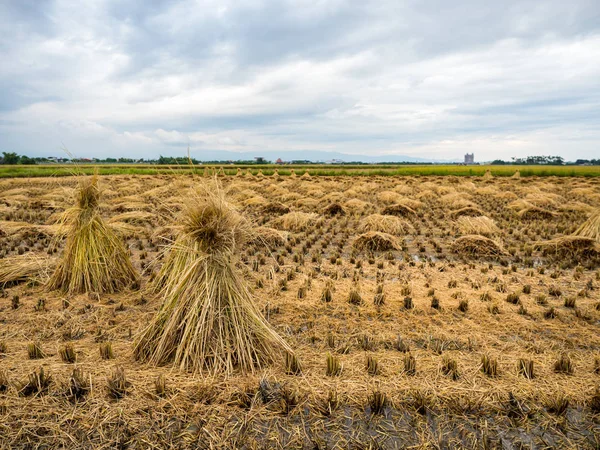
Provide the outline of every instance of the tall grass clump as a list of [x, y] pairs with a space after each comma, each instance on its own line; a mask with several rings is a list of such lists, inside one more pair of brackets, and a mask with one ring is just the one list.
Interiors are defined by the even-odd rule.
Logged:
[[279, 355], [292, 350], [269, 325], [253, 301], [253, 296], [238, 265], [244, 245], [252, 238], [252, 225], [227, 202], [219, 185], [204, 184], [190, 195], [181, 218], [182, 228], [176, 240], [168, 249], [162, 268], [151, 287], [164, 301], [155, 317], [137, 338], [133, 349], [136, 359], [158, 365], [169, 363], [197, 373], [230, 374], [236, 369], [247, 371], [274, 361]]
[[66, 243], [62, 258], [48, 283], [48, 287], [53, 290], [59, 290], [66, 293], [81, 293], [85, 292], [106, 293], [112, 293], [117, 292], [138, 282], [138, 277], [129, 259], [125, 245], [100, 216], [99, 203], [100, 193], [97, 174], [90, 177], [83, 177], [76, 193], [76, 204], [65, 212], [61, 222], [61, 227], [66, 235]]

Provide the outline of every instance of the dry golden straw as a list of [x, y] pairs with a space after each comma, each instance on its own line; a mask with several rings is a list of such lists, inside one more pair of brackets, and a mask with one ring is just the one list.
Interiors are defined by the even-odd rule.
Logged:
[[534, 248], [543, 250], [549, 253], [565, 257], [596, 257], [600, 255], [600, 243], [591, 238], [571, 235], [572, 236], [562, 236], [551, 240], [535, 243]]
[[176, 241], [170, 246], [165, 262], [152, 287], [164, 300], [161, 308], [148, 327], [144, 329], [136, 341], [133, 352], [137, 359], [159, 365], [173, 363], [180, 368], [198, 373], [221, 374], [231, 374], [234, 370], [251, 371], [255, 368], [274, 361], [277, 357], [292, 350], [266, 321], [253, 301], [252, 294], [241, 271], [237, 268], [237, 258], [243, 247], [253, 236], [251, 225], [227, 202], [220, 187], [202, 186], [189, 200], [182, 217], [183, 227]]
[[375, 251], [398, 250], [402, 248], [396, 237], [387, 233], [373, 231], [369, 231], [358, 236], [353, 243], [353, 247], [360, 251]]
[[393, 235], [402, 235], [406, 234], [412, 230], [412, 226], [405, 221], [397, 217], [391, 215], [371, 214], [361, 221], [360, 226], [360, 231], [366, 232], [369, 231], [374, 231], [386, 233]]
[[284, 245], [287, 241], [288, 237], [288, 233], [284, 231], [280, 231], [273, 228], [267, 227], [257, 227], [254, 231], [252, 238], [249, 242], [260, 247], [264, 247], [265, 246], [269, 248], [276, 246]]
[[322, 219], [317, 213], [294, 212], [290, 212], [277, 218], [273, 222], [274, 225], [288, 231], [299, 232], [304, 230], [311, 225], [322, 221]]
[[490, 256], [505, 255], [506, 253], [500, 244], [489, 238], [479, 235], [466, 235], [455, 240], [452, 246], [452, 250], [457, 253], [467, 254], [479, 256]]
[[47, 270], [52, 270], [55, 266], [55, 262], [47, 258], [28, 253], [28, 254], [13, 256], [2, 259], [0, 266], [0, 287], [11, 285], [31, 279], [48, 278]]
[[67, 239], [64, 252], [62, 258], [48, 283], [49, 289], [56, 289], [68, 293], [94, 292], [99, 293], [113, 293], [121, 290], [138, 281], [138, 277], [128, 257], [126, 247], [111, 228], [107, 226], [100, 216], [98, 203], [100, 194], [97, 182], [99, 178], [95, 175], [81, 179], [76, 196], [76, 205], [65, 212], [61, 224], [66, 233]]
[[463, 235], [475, 235], [492, 236], [500, 233], [499, 229], [496, 225], [493, 220], [486, 216], [471, 217], [467, 216], [462, 216], [458, 218], [457, 223], [458, 228]]
[[600, 208], [586, 220], [572, 235], [573, 236], [583, 237], [592, 239], [600, 243]]

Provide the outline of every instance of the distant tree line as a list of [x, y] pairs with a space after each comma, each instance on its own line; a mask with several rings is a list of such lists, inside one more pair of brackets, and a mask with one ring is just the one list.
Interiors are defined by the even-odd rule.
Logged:
[[[225, 160], [201, 161], [196, 158], [161, 156], [157, 159], [112, 158], [112, 157], [102, 159], [39, 157], [30, 157], [12, 152], [2, 152], [0, 159], [0, 164], [11, 165], [26, 165], [56, 163], [84, 163], [132, 164], [188, 165], [190, 162], [195, 165], [203, 164], [216, 165], [236, 164], [247, 165], [255, 165], [270, 164], [273, 162], [261, 157], [250, 160]], [[561, 156], [530, 156], [523, 158], [511, 158], [511, 162], [498, 159], [490, 163], [494, 165], [600, 165], [600, 159], [578, 159], [573, 162], [565, 162]], [[432, 165], [436, 163], [420, 162], [378, 162], [377, 165]], [[283, 164], [296, 164], [300, 165], [321, 164], [324, 162], [304, 160], [292, 160]], [[372, 165], [372, 163], [357, 161], [335, 161], [335, 165]]]
[[565, 162], [563, 157], [557, 156], [529, 156], [524, 158], [515, 158], [513, 157], [511, 161], [497, 160], [492, 161], [492, 165], [600, 165], [600, 159], [593, 159], [589, 160], [585, 159], [578, 159], [573, 162]]
[[569, 165], [573, 164], [578, 165], [600, 165], [600, 159], [593, 159], [589, 160], [585, 159], [578, 159], [573, 163], [568, 162], [565, 164]]
[[23, 155], [19, 155], [14, 152], [3, 152], [0, 160], [0, 164], [15, 165], [31, 165], [36, 164], [36, 159]]

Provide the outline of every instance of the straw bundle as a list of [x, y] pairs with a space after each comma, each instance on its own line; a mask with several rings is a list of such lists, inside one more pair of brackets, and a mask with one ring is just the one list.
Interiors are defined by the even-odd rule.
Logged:
[[262, 213], [265, 214], [273, 214], [280, 215], [285, 214], [290, 212], [290, 208], [286, 205], [280, 202], [271, 202], [267, 204], [262, 208]]
[[323, 220], [318, 214], [314, 213], [295, 212], [291, 212], [278, 217], [272, 222], [276, 226], [288, 231], [299, 232], [305, 230], [309, 225], [313, 225]]
[[17, 222], [0, 220], [0, 236], [13, 236], [20, 240], [26, 239], [32, 237], [51, 237], [60, 231], [59, 227], [52, 225], [44, 225], [32, 224], [25, 222]]
[[395, 205], [388, 206], [383, 209], [382, 214], [386, 215], [399, 216], [409, 216], [416, 215], [416, 212], [411, 208], [403, 204], [393, 204]]
[[253, 235], [250, 225], [225, 199], [222, 190], [205, 187], [188, 201], [182, 219], [183, 227], [175, 243], [170, 246], [165, 262], [152, 287], [164, 300], [161, 309], [149, 325], [136, 340], [133, 353], [137, 359], [159, 365], [172, 362], [180, 368], [199, 373], [232, 373], [235, 369], [250, 370], [275, 360], [279, 353], [292, 351], [283, 340], [268, 324], [253, 301], [252, 294], [236, 264], [238, 255]]
[[598, 242], [600, 242], [600, 209], [593, 214], [572, 234], [573, 236], [584, 237], [593, 239]]
[[119, 221], [110, 221], [110, 228], [114, 231], [121, 236], [125, 238], [131, 238], [142, 235], [147, 229], [141, 226], [132, 225], [131, 223]]
[[576, 236], [562, 236], [551, 240], [543, 242], [539, 242], [534, 245], [535, 249], [540, 249], [547, 253], [562, 257], [592, 257], [594, 258], [600, 256], [600, 243], [594, 239], [586, 237]]
[[368, 203], [359, 199], [355, 198], [351, 198], [351, 199], [345, 202], [344, 205], [347, 209], [352, 210], [356, 212], [357, 211], [364, 210], [368, 205]]
[[484, 212], [478, 208], [474, 207], [464, 207], [466, 208], [462, 208], [455, 210], [451, 211], [450, 214], [452, 217], [457, 218], [463, 216], [471, 217], [484, 216]]
[[494, 222], [493, 220], [486, 216], [471, 217], [465, 216], [458, 217], [457, 224], [461, 234], [470, 235], [478, 235], [489, 236], [499, 234], [500, 230]]
[[412, 230], [412, 226], [405, 221], [397, 217], [393, 216], [376, 214], [372, 214], [363, 219], [360, 224], [360, 231], [366, 232], [367, 231], [374, 231], [386, 233], [393, 235], [403, 235], [408, 233]]
[[404, 197], [398, 193], [397, 192], [389, 191], [383, 191], [378, 193], [376, 197], [378, 201], [385, 203], [396, 204], [400, 202]]
[[481, 256], [494, 256], [507, 254], [506, 253], [503, 248], [498, 243], [487, 237], [476, 235], [467, 235], [459, 238], [453, 243], [452, 248], [453, 252]]
[[150, 223], [155, 217], [155, 215], [149, 212], [141, 211], [129, 211], [117, 215], [108, 220], [109, 223], [120, 222], [126, 222], [134, 224], [143, 224]]
[[249, 242], [254, 245], [272, 247], [284, 245], [287, 243], [288, 233], [281, 231], [268, 227], [259, 227], [254, 230], [254, 236]]
[[98, 178], [95, 176], [82, 178], [76, 196], [76, 205], [65, 212], [61, 222], [66, 232], [67, 240], [62, 258], [48, 283], [49, 289], [56, 289], [68, 293], [94, 292], [99, 293], [113, 293], [121, 290], [137, 282], [138, 277], [129, 259], [125, 246], [115, 233], [101, 218], [99, 212], [99, 199]]
[[54, 269], [55, 265], [54, 261], [29, 253], [22, 255], [8, 257], [1, 260], [0, 269], [0, 287], [4, 287], [31, 279], [48, 278], [47, 271]]
[[557, 213], [550, 211], [534, 206], [530, 206], [525, 208], [518, 212], [518, 217], [523, 220], [545, 220], [554, 218], [559, 216]]
[[353, 247], [361, 251], [376, 251], [399, 250], [401, 247], [396, 238], [389, 234], [381, 232], [372, 231], [365, 233], [358, 236], [353, 243]]
[[340, 215], [344, 215], [346, 214], [345, 210], [341, 204], [337, 202], [334, 202], [325, 207], [323, 211], [324, 215], [331, 216]]

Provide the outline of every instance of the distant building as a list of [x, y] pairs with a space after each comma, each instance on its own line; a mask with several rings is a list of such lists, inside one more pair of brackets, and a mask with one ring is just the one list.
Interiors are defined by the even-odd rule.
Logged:
[[469, 154], [468, 152], [464, 157], [464, 164], [474, 164], [474, 153]]
[[278, 158], [275, 163], [279, 165], [284, 164], [284, 163], [281, 158]]

